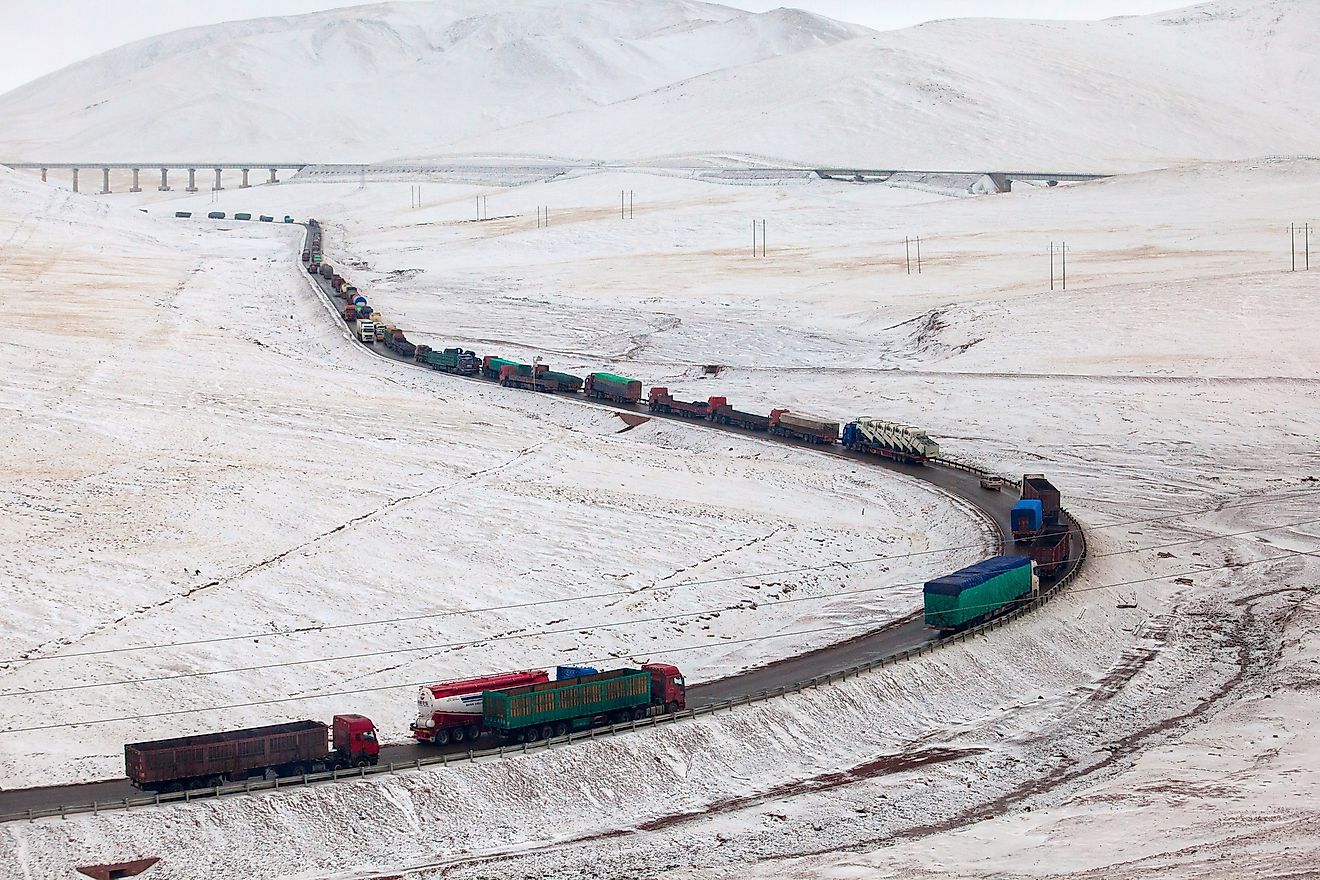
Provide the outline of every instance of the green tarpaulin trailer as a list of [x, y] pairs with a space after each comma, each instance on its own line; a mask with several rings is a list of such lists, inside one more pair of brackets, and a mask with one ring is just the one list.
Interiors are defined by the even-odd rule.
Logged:
[[1018, 600], [1036, 595], [1040, 589], [1031, 560], [1025, 556], [996, 556], [926, 583], [923, 589], [925, 621], [927, 625], [943, 631], [956, 631], [986, 620], [1013, 607]]

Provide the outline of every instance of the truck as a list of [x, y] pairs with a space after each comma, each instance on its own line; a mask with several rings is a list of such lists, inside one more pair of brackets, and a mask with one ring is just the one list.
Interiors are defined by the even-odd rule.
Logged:
[[325, 263], [321, 263], [318, 270], [321, 277], [328, 280], [333, 278], [335, 273], [331, 264]]
[[424, 344], [418, 344], [413, 355], [414, 359], [417, 363], [428, 364], [430, 355], [432, 351], [431, 347]]
[[578, 376], [559, 371], [546, 370], [542, 375], [543, 379], [555, 383], [555, 391], [567, 393], [578, 393], [584, 388], [584, 379]]
[[911, 464], [923, 464], [939, 456], [939, 447], [921, 428], [867, 416], [861, 416], [844, 426], [842, 440], [844, 446], [853, 451], [876, 455]]
[[218, 219], [223, 220], [226, 216], [225, 212], [219, 211], [213, 211], [208, 213], [208, 219]]
[[715, 406], [710, 416], [711, 420], [719, 424], [729, 425], [752, 431], [769, 431], [770, 417], [738, 410], [725, 402]]
[[303, 249], [301, 256], [301, 260], [305, 263], [310, 262], [311, 254], [310, 249]]
[[925, 624], [945, 635], [971, 627], [1011, 610], [1039, 595], [1039, 579], [1032, 561], [1028, 556], [995, 556], [925, 583], [923, 590]]
[[677, 667], [666, 664], [644, 664], [640, 669], [624, 668], [503, 690], [485, 692], [482, 696], [482, 723], [502, 740], [528, 743], [603, 724], [616, 724], [638, 720], [660, 712], [674, 713], [686, 707], [685, 679]]
[[483, 720], [483, 693], [544, 683], [550, 680], [546, 670], [526, 670], [460, 680], [447, 681], [423, 686], [419, 689], [417, 719], [409, 725], [412, 734], [417, 741], [443, 745], [453, 742], [474, 741], [486, 730]]
[[373, 308], [364, 302], [360, 302], [355, 304], [359, 318], [368, 318], [372, 316], [373, 312]]
[[211, 788], [274, 772], [278, 777], [377, 764], [380, 749], [374, 724], [365, 716], [354, 714], [335, 715], [329, 728], [322, 721], [308, 720], [124, 745], [126, 774], [132, 785], [142, 790], [171, 792], [194, 788]]
[[505, 364], [500, 368], [499, 381], [502, 386], [518, 388], [546, 393], [554, 393], [558, 388], [558, 383], [545, 377], [545, 369], [539, 365], [533, 368], [526, 365]]
[[1043, 474], [1027, 474], [1023, 476], [1021, 496], [1024, 499], [1039, 499], [1042, 505], [1044, 522], [1052, 524], [1058, 524], [1061, 504], [1061, 495], [1059, 490], [1050, 483]]
[[1070, 553], [1071, 543], [1071, 530], [1066, 524], [1046, 524], [1028, 548], [1028, 555], [1036, 565], [1040, 579], [1053, 581], [1063, 574]]
[[367, 344], [373, 344], [376, 340], [375, 325], [372, 321], [362, 320], [359, 325], [358, 332], [360, 341]]
[[433, 369], [449, 373], [461, 375], [475, 375], [482, 367], [482, 362], [472, 351], [459, 348], [447, 348], [440, 351], [429, 350], [425, 362]]
[[357, 319], [357, 312], [356, 308], [350, 305], [345, 305], [343, 309], [343, 317], [346, 322], [350, 322]]
[[1010, 523], [1012, 535], [1015, 542], [1022, 543], [1033, 540], [1040, 531], [1044, 522], [1042, 503], [1039, 499], [1032, 498], [1019, 500], [1010, 511]]
[[640, 381], [605, 372], [593, 372], [587, 376], [584, 384], [585, 392], [588, 396], [599, 399], [607, 399], [620, 404], [633, 405], [639, 402], [642, 396], [642, 387]]
[[515, 361], [497, 356], [489, 355], [484, 357], [482, 361], [481, 374], [484, 378], [489, 379], [494, 381], [498, 381], [502, 367], [507, 365], [524, 366]]
[[245, 212], [240, 212], [234, 214], [234, 219], [240, 221], [250, 221], [252, 217], [251, 213]]
[[259, 222], [265, 222], [270, 223], [274, 221], [274, 217], [271, 215], [259, 215]]
[[785, 409], [773, 409], [770, 414], [769, 431], [776, 435], [818, 444], [832, 444], [838, 441], [840, 434], [839, 422], [816, 416], [798, 413]]
[[189, 218], [192, 216], [192, 212], [186, 211], [175, 211], [175, 218]]
[[649, 411], [665, 414], [676, 414], [684, 418], [709, 419], [716, 408], [727, 403], [727, 399], [723, 397], [712, 397], [705, 401], [700, 400], [689, 402], [680, 401], [674, 398], [666, 387], [657, 386], [650, 388], [647, 402]]

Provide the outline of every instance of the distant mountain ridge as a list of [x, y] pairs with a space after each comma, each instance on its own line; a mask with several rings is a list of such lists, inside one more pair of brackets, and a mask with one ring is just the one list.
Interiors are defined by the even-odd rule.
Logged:
[[1309, 0], [1219, 0], [1164, 14], [1086, 23], [953, 19], [884, 34], [791, 8], [756, 14], [692, 0], [432, 0], [367, 6], [190, 29], [130, 44], [52, 74], [0, 97], [0, 160], [128, 161], [151, 158], [349, 162], [470, 153], [519, 153], [618, 159], [722, 151], [780, 156], [819, 164], [913, 168], [1123, 170], [1181, 161], [1314, 153], [1320, 130], [1313, 118], [1320, 87], [1320, 3]]

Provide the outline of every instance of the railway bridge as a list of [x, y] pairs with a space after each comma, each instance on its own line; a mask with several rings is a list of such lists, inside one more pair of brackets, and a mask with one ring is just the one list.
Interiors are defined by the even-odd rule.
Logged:
[[96, 162], [76, 163], [30, 162], [0, 163], [14, 169], [39, 170], [43, 181], [47, 181], [50, 170], [69, 170], [72, 175], [72, 188], [74, 192], [80, 192], [80, 173], [84, 170], [100, 170], [102, 175], [102, 194], [111, 193], [110, 174], [112, 170], [130, 170], [134, 179], [129, 192], [141, 192], [140, 176], [143, 169], [154, 170], [159, 169], [160, 175], [159, 191], [171, 191], [168, 174], [172, 170], [187, 171], [188, 178], [187, 192], [199, 192], [196, 177], [198, 170], [214, 172], [214, 190], [223, 190], [222, 175], [225, 170], [242, 172], [241, 188], [250, 187], [249, 176], [252, 169], [269, 171], [269, 183], [278, 183], [278, 171], [297, 171], [307, 166], [305, 162], [263, 162], [234, 163], [218, 162], [130, 162], [126, 163]]

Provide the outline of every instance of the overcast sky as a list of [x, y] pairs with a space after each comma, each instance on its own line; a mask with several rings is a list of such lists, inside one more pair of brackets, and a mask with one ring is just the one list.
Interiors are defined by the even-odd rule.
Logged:
[[[135, 40], [191, 26], [273, 15], [290, 15], [363, 3], [323, 0], [90, 0], [0, 0], [0, 31], [5, 37], [0, 55], [0, 93], [79, 60]], [[1192, 4], [1196, 0], [921, 0], [722, 0], [727, 5], [755, 11], [792, 6], [878, 29], [894, 29], [933, 19], [975, 16], [1092, 19], [1129, 14], [1143, 14]]]

